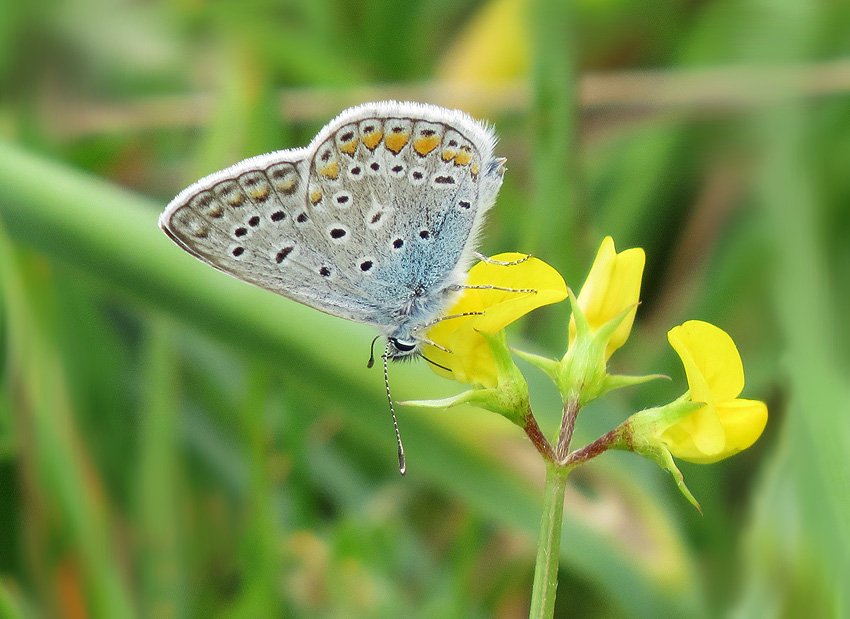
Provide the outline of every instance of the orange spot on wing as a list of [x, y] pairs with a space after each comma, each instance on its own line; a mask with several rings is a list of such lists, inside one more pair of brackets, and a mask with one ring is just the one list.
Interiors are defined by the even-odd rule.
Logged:
[[310, 200], [313, 205], [317, 204], [322, 198], [322, 193], [319, 189], [315, 189], [311, 192], [310, 196]]
[[386, 147], [397, 155], [409, 140], [409, 133], [400, 132], [398, 133], [392, 133], [386, 136], [385, 141]]
[[414, 148], [420, 156], [425, 156], [436, 148], [439, 143], [441, 138], [438, 136], [435, 135], [431, 136], [423, 136], [414, 141]]
[[244, 203], [245, 197], [242, 193], [238, 193], [231, 196], [226, 199], [227, 203], [232, 207], [240, 207]]
[[476, 163], [471, 166], [470, 171], [473, 176], [477, 176], [480, 172], [480, 168], [478, 163]]
[[271, 189], [267, 186], [261, 186], [251, 192], [251, 197], [256, 201], [262, 201], [268, 198]]
[[460, 151], [455, 158], [455, 164], [463, 166], [468, 164], [471, 160], [472, 156], [470, 152], [466, 151]]
[[294, 190], [296, 182], [295, 178], [289, 178], [276, 184], [277, 190], [285, 194], [288, 194]]
[[373, 131], [373, 132], [366, 134], [362, 137], [362, 142], [368, 149], [373, 150], [377, 147], [383, 137], [383, 131]]
[[443, 161], [448, 162], [455, 158], [458, 154], [458, 151], [453, 149], [447, 149], [443, 151], [442, 156]]
[[356, 138], [348, 142], [340, 145], [339, 150], [344, 153], [352, 156], [355, 154], [358, 143], [358, 141]]
[[336, 180], [339, 175], [340, 168], [338, 163], [334, 161], [327, 164], [320, 169], [319, 172], [324, 177]]

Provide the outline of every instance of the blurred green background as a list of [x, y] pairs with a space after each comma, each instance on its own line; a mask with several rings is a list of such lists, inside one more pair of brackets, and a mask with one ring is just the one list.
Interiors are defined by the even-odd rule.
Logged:
[[[617, 393], [585, 411], [578, 423], [576, 447], [610, 429], [635, 410], [669, 401], [687, 389], [681, 366], [666, 342], [665, 331], [691, 317], [710, 321], [733, 335], [748, 374], [744, 397], [766, 400], [771, 413], [766, 432], [752, 449], [714, 466], [681, 465], [706, 515], [698, 515], [663, 471], [631, 454], [605, 454], [571, 476], [567, 497], [557, 617], [850, 617], [850, 319], [850, 5], [844, 0], [589, 0], [271, 1], [3, 0], [0, 4], [0, 383], [0, 617], [499, 617], [527, 616], [544, 469], [522, 433], [500, 417], [474, 410], [429, 411], [398, 407], [410, 472], [400, 479], [380, 371], [365, 369], [372, 330], [315, 312], [222, 275], [179, 250], [156, 226], [157, 215], [179, 190], [201, 176], [253, 154], [307, 144], [320, 127], [348, 105], [388, 98], [413, 99], [461, 108], [496, 125], [509, 169], [482, 246], [483, 252], [522, 251], [543, 257], [579, 288], [603, 235], [648, 252], [642, 302], [630, 342], [611, 359], [615, 372], [665, 373], [673, 378]], [[536, 312], [508, 334], [522, 348], [552, 355], [564, 353], [567, 310], [565, 304]], [[420, 363], [390, 368], [396, 400], [440, 397], [461, 390]], [[556, 392], [537, 371], [524, 365], [543, 430], [554, 433], [560, 415]]]

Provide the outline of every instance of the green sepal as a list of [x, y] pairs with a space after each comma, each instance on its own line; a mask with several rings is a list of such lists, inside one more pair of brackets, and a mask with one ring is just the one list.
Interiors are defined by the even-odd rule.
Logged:
[[681, 494], [702, 514], [701, 506], [685, 484], [683, 475], [677, 466], [670, 452], [666, 447], [659, 443], [651, 448], [646, 448], [636, 453], [657, 463], [661, 468], [666, 470], [672, 475]]
[[701, 507], [685, 484], [683, 476], [674, 461], [671, 453], [659, 437], [665, 429], [677, 423], [705, 405], [689, 401], [689, 392], [685, 394], [670, 404], [638, 412], [622, 423], [618, 430], [618, 439], [611, 448], [631, 451], [655, 462], [673, 476], [680, 491], [690, 503], [702, 513]]
[[658, 374], [637, 376], [625, 375], [616, 375], [608, 374], [603, 387], [603, 394], [620, 388], [642, 384], [658, 379], [669, 379], [667, 375]]
[[577, 298], [571, 288], [568, 287], [567, 291], [572, 313], [572, 316], [575, 323], [576, 331], [576, 337], [583, 336], [589, 336], [591, 333], [590, 325], [585, 316], [583, 311], [578, 303]]
[[525, 428], [527, 415], [529, 410], [529, 394], [526, 380], [514, 363], [506, 343], [504, 332], [502, 331], [494, 335], [482, 332], [480, 333], [487, 341], [492, 353], [497, 370], [498, 384], [493, 388], [477, 388], [452, 397], [436, 400], [424, 400], [400, 402], [399, 404], [439, 408], [440, 407], [448, 408], [465, 403], [470, 404], [502, 415], [520, 427]]
[[542, 370], [557, 384], [559, 374], [561, 365], [559, 361], [545, 357], [516, 349], [512, 349], [514, 353], [518, 355], [521, 358]]
[[643, 410], [629, 417], [622, 425], [628, 428], [628, 438], [637, 444], [641, 444], [647, 441], [656, 442], [663, 431], [681, 421], [704, 406], [703, 402], [693, 402], [689, 399], [691, 393], [687, 392], [674, 401], [666, 405]]
[[[582, 406], [615, 388], [627, 385], [631, 377], [615, 378], [609, 376], [606, 371], [607, 365], [606, 350], [609, 342], [619, 326], [634, 309], [634, 304], [628, 307], [597, 330], [593, 332], [575, 296], [568, 290], [569, 296], [576, 328], [576, 335], [561, 361], [556, 382], [563, 401], [577, 399]], [[634, 384], [642, 380], [636, 380]]]
[[451, 408], [460, 404], [469, 402], [469, 396], [475, 392], [473, 389], [454, 396], [440, 399], [399, 401], [398, 404], [403, 405], [430, 408]]

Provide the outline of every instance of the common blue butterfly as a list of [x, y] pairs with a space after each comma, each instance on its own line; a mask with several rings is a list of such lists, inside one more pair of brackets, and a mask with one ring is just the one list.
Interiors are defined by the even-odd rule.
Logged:
[[[397, 359], [419, 355], [428, 330], [453, 304], [477, 255], [476, 246], [486, 211], [494, 204], [503, 176], [505, 160], [493, 156], [496, 139], [493, 130], [462, 112], [419, 103], [387, 101], [351, 107], [326, 125], [306, 148], [288, 149], [252, 157], [197, 181], [178, 195], [163, 212], [158, 223], [173, 241], [195, 257], [230, 275], [335, 316], [375, 326], [387, 340], [385, 359]], [[399, 438], [400, 469], [404, 471], [403, 449]]]

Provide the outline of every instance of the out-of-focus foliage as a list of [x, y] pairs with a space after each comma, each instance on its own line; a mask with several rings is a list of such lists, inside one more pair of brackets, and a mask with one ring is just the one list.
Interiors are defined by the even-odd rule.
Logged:
[[[766, 432], [753, 448], [715, 466], [681, 466], [706, 515], [698, 516], [661, 470], [631, 454], [607, 454], [572, 475], [567, 497], [558, 616], [845, 616], [850, 614], [850, 477], [850, 320], [850, 4], [839, 2], [536, 0], [109, 2], [104, 0], [12, 1], [0, 3], [0, 509], [0, 617], [523, 617], [527, 611], [544, 469], [524, 436], [504, 418], [472, 409], [399, 411], [410, 473], [399, 480], [381, 375], [365, 369], [371, 330], [334, 319], [225, 277], [181, 252], [156, 227], [156, 217], [171, 197], [199, 176], [263, 151], [305, 145], [323, 124], [348, 105], [393, 96], [463, 108], [495, 124], [509, 169], [481, 249], [487, 254], [521, 250], [542, 257], [579, 287], [602, 237], [647, 251], [642, 300], [629, 342], [614, 357], [617, 373], [667, 373], [675, 379], [623, 391], [580, 417], [575, 446], [612, 428], [636, 410], [668, 401], [686, 389], [665, 332], [692, 317], [719, 325], [736, 340], [748, 379], [742, 397], [765, 400], [771, 413]], [[543, 354], [562, 351], [567, 337], [566, 303], [557, 305], [512, 328]], [[425, 399], [455, 394], [458, 388], [420, 364], [390, 368], [396, 399]], [[561, 413], [556, 393], [532, 402], [545, 432], [552, 432]], [[546, 379], [525, 365], [532, 393], [546, 392]]]

